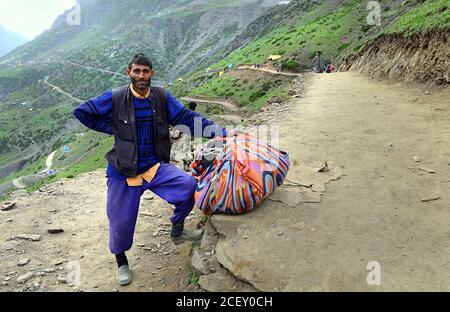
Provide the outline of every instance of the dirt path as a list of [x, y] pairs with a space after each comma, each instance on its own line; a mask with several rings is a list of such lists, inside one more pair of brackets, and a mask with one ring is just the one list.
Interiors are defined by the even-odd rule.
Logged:
[[99, 72], [112, 74], [120, 76], [125, 78], [129, 78], [126, 75], [112, 71], [103, 69], [101, 69], [94, 67], [86, 65], [84, 65], [76, 63], [69, 61], [67, 61], [65, 62], [71, 65], [86, 69], [91, 70], [99, 71]]
[[201, 98], [191, 97], [181, 97], [181, 100], [188, 101], [193, 101], [203, 103], [207, 103], [221, 105], [230, 110], [231, 111], [236, 112], [240, 110], [234, 103], [228, 101], [212, 100], [205, 99]]
[[[425, 87], [401, 83], [373, 81], [353, 73], [314, 75], [302, 99], [292, 100], [289, 112], [275, 117], [271, 123], [280, 126], [281, 148], [289, 152], [294, 164], [287, 178], [294, 180], [304, 180], [309, 176], [305, 165], [320, 160], [343, 168], [345, 177], [327, 184], [320, 203], [298, 203], [290, 206], [281, 202], [267, 201], [253, 213], [235, 218], [215, 215], [212, 220], [217, 231], [223, 235], [215, 250], [220, 263], [241, 280], [247, 281], [259, 290], [304, 291], [327, 291], [448, 290], [450, 286], [450, 245], [447, 240], [450, 227], [450, 193], [450, 90], [425, 92]], [[380, 286], [368, 286], [367, 279], [373, 260], [380, 265]], [[202, 284], [214, 289], [213, 280], [206, 276], [201, 278]], [[413, 156], [419, 156], [420, 162], [414, 162]], [[439, 196], [437, 200], [423, 201]]]
[[[99, 68], [93, 67], [94, 66], [84, 65], [80, 64], [69, 61], [66, 61], [66, 63], [74, 66], [79, 67], [84, 69], [97, 71], [102, 73], [111, 74], [119, 76], [128, 80], [129, 79], [127, 75], [123, 74], [117, 72]], [[166, 84], [166, 82], [164, 81], [157, 80], [153, 79], [152, 81], [152, 85], [155, 86], [162, 86]]]
[[[15, 208], [9, 211], [1, 211], [0, 255], [2, 266], [0, 273], [1, 280], [0, 291], [115, 291], [119, 288], [115, 281], [116, 263], [108, 248], [108, 223], [105, 210], [106, 194], [106, 182], [104, 168], [91, 173], [83, 174], [75, 179], [65, 179], [34, 192], [31, 196], [20, 190], [13, 198], [17, 203]], [[199, 288], [187, 282], [191, 275], [187, 269], [192, 243], [174, 246], [169, 238], [171, 207], [156, 196], [152, 199], [147, 199], [150, 194], [143, 194], [133, 247], [127, 254], [135, 277], [131, 285], [119, 289], [122, 291], [195, 291]], [[80, 269], [80, 285], [70, 285], [64, 281], [78, 265]], [[187, 227], [194, 228], [199, 218], [198, 212], [194, 210], [187, 223]], [[31, 241], [15, 238], [19, 234], [40, 235], [40, 241]], [[16, 282], [18, 278], [28, 272], [32, 272], [32, 277], [25, 283]], [[65, 231], [58, 234], [49, 234], [47, 230], [60, 228]], [[28, 263], [22, 267], [17, 264], [22, 259], [29, 259]]]
[[[446, 238], [450, 227], [449, 195], [450, 180], [450, 88], [441, 92], [427, 89], [419, 85], [408, 85], [390, 81], [380, 82], [350, 72], [327, 75], [315, 75], [304, 99], [300, 101], [288, 119], [288, 123], [294, 131], [284, 128], [281, 133], [282, 141], [293, 157], [304, 163], [316, 160], [330, 160], [343, 167], [347, 175], [337, 182], [330, 184], [321, 204], [304, 206], [306, 216], [305, 239], [299, 239], [298, 246], [307, 265], [299, 267], [296, 282], [292, 283], [291, 288], [302, 289], [347, 290], [448, 290], [450, 286], [450, 271], [446, 269], [450, 260], [450, 246]], [[370, 261], [378, 261], [381, 266], [381, 283], [379, 287], [367, 286], [367, 266]], [[425, 202], [420, 200], [440, 195], [440, 200]], [[428, 173], [418, 168], [433, 169], [436, 173]], [[420, 162], [413, 161], [413, 156], [419, 156]]]
[[248, 70], [248, 69], [253, 70], [268, 72], [273, 74], [287, 76], [301, 76], [304, 74], [300, 73], [293, 73], [281, 72], [283, 71], [278, 72], [275, 70], [264, 68], [256, 68], [252, 66], [241, 66], [234, 68], [237, 70], [243, 69]]
[[16, 188], [17, 187], [19, 189], [23, 189], [27, 187], [22, 181], [22, 180], [21, 176], [20, 178], [14, 179], [12, 182]]
[[50, 170], [53, 164], [53, 161], [56, 151], [54, 151], [47, 157], [46, 162], [46, 171]]
[[79, 99], [64, 91], [59, 87], [55, 85], [48, 82], [49, 81], [44, 81], [44, 83], [53, 88], [55, 91], [60, 93], [70, 98], [75, 101], [80, 102], [78, 103], [82, 103], [85, 101], [80, 99]]
[[46, 172], [50, 170], [53, 164], [53, 161], [56, 151], [54, 151], [47, 157], [46, 162], [46, 168], [43, 170]]

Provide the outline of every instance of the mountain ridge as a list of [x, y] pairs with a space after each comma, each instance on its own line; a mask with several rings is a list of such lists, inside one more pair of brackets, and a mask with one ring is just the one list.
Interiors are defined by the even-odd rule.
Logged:
[[16, 32], [10, 31], [5, 28], [1, 25], [0, 26], [0, 57], [1, 57], [12, 51], [17, 47], [29, 41], [29, 39], [25, 36]]

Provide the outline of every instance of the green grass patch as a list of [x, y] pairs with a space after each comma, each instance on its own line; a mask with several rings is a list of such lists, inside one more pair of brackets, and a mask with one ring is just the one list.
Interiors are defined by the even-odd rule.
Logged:
[[45, 156], [34, 162], [26, 165], [20, 170], [11, 175], [8, 176], [2, 179], [0, 179], [0, 184], [3, 184], [14, 180], [20, 177], [29, 175], [34, 174], [36, 174], [44, 169], [45, 169], [45, 162], [47, 158], [47, 156]]
[[387, 33], [402, 33], [406, 35], [416, 32], [437, 28], [446, 28], [450, 27], [450, 4], [448, 0], [427, 0], [420, 4], [419, 4], [414, 8], [408, 11], [404, 14], [388, 29]]
[[263, 73], [256, 73], [255, 76], [249, 77], [246, 72], [238, 71], [227, 72], [223, 75], [210, 80], [208, 83], [193, 89], [189, 95], [192, 96], [203, 96], [228, 98], [242, 107], [245, 112], [253, 112], [257, 111], [266, 104], [269, 99], [276, 96], [285, 99], [287, 98], [286, 87], [290, 78], [275, 76], [271, 74]]
[[9, 201], [11, 197], [10, 195], [0, 195], [0, 203]]
[[[107, 162], [104, 156], [111, 148], [113, 143], [113, 139], [111, 136], [99, 141], [96, 147], [91, 149], [90, 151], [82, 155], [81, 149], [80, 151], [75, 150], [74, 154], [80, 153], [80, 159], [73, 164], [66, 168], [62, 171], [56, 173], [48, 178], [28, 187], [26, 190], [29, 192], [32, 192], [37, 190], [46, 184], [55, 182], [63, 178], [75, 178], [80, 174], [93, 171], [99, 168], [106, 168]], [[80, 142], [80, 145], [84, 146], [85, 142]], [[55, 154], [55, 158], [58, 156]], [[84, 139], [81, 140], [85, 141]]]
[[192, 266], [188, 265], [187, 265], [185, 269], [186, 273], [186, 282], [188, 282], [190, 284], [197, 284], [200, 277], [200, 273], [195, 270]]
[[[346, 34], [350, 32], [357, 27], [361, 27], [360, 17], [368, 14], [365, 10], [364, 1], [356, 0], [343, 5], [336, 10], [324, 15], [320, 13], [320, 8], [325, 7], [326, 3], [322, 4], [318, 8], [307, 13], [299, 19], [296, 24], [290, 24], [278, 27], [264, 37], [251, 42], [243, 48], [232, 53], [223, 60], [212, 66], [214, 68], [223, 68], [228, 64], [247, 64], [264, 63], [269, 55], [274, 54], [282, 54], [285, 58], [289, 58], [289, 55], [301, 51], [300, 62], [304, 61], [308, 58], [310, 53], [320, 50], [331, 58], [336, 57], [341, 52], [337, 49], [342, 45], [341, 38]], [[295, 28], [295, 33], [291, 30]]]

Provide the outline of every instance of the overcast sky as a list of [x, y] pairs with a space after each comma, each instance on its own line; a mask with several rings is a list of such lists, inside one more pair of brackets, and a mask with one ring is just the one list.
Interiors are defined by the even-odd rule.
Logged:
[[77, 0], [0, 0], [0, 25], [8, 30], [23, 34], [24, 35], [31, 40], [44, 31], [50, 28], [56, 17], [68, 9], [72, 8], [75, 4]]

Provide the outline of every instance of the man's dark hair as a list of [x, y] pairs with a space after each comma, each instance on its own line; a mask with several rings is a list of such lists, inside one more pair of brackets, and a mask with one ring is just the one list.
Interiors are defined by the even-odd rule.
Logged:
[[153, 69], [152, 64], [148, 57], [144, 54], [142, 53], [141, 53], [134, 55], [130, 60], [128, 66], [129, 69], [131, 69], [133, 64], [141, 65], [145, 65], [151, 67], [149, 68]]
[[190, 102], [189, 103], [189, 109], [195, 111], [196, 107], [197, 107], [197, 103], [192, 101]]

